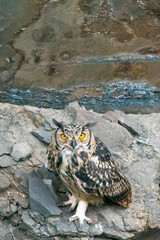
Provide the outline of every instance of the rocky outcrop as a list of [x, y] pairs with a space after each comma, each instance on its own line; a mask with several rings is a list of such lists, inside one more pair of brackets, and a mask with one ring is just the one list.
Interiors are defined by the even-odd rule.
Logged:
[[[39, 239], [43, 240], [60, 239], [101, 239], [154, 239], [158, 240], [160, 225], [159, 187], [160, 181], [159, 174], [160, 166], [159, 162], [160, 156], [160, 114], [156, 113], [145, 115], [137, 114], [139, 115], [125, 114], [119, 111], [109, 112], [102, 114], [98, 114], [80, 107], [77, 103], [72, 103], [63, 110], [47, 109], [28, 106], [19, 106], [7, 104], [0, 104], [0, 166], [1, 170], [0, 175], [0, 239], [4, 240], [17, 239], [34, 240]], [[78, 222], [69, 223], [67, 220], [70, 215], [67, 207], [58, 207], [60, 202], [66, 199], [66, 189], [54, 173], [50, 172], [45, 168], [46, 158], [46, 149], [51, 135], [51, 131], [53, 127], [52, 118], [53, 117], [60, 121], [67, 123], [74, 122], [84, 123], [90, 121], [96, 121], [97, 125], [91, 129], [108, 147], [112, 154], [114, 160], [121, 168], [130, 181], [133, 189], [133, 201], [128, 209], [123, 209], [115, 204], [111, 204], [99, 206], [89, 206], [87, 214], [94, 222], [90, 225], [86, 223], [83, 227], [80, 227]]]

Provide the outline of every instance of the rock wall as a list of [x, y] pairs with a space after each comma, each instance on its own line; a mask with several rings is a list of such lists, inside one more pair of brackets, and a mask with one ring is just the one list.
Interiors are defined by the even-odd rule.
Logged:
[[[80, 108], [77, 103], [72, 103], [63, 110], [47, 109], [39, 108], [28, 106], [19, 106], [1, 103], [0, 106], [0, 204], [0, 240], [19, 240], [23, 239], [27, 240], [80, 239], [86, 240], [87, 239], [147, 239], [159, 239], [160, 207], [159, 202], [160, 166], [159, 162], [160, 156], [160, 114], [156, 113], [145, 115], [127, 115], [120, 111], [108, 112], [104, 114], [99, 114]], [[46, 149], [51, 137], [52, 123], [52, 117], [60, 121], [67, 123], [74, 121], [81, 123], [89, 121], [97, 121], [97, 125], [92, 129], [95, 135], [99, 137], [108, 147], [112, 154], [113, 158], [125, 174], [130, 180], [133, 190], [133, 200], [129, 208], [125, 209], [110, 203], [97, 207], [93, 206], [89, 206], [87, 214], [92, 218], [94, 224], [88, 225], [87, 223], [81, 228], [78, 222], [69, 223], [67, 220], [71, 213], [68, 213], [68, 208], [58, 208], [58, 202], [66, 197], [66, 190], [63, 185], [57, 177], [45, 169], [46, 157]]]

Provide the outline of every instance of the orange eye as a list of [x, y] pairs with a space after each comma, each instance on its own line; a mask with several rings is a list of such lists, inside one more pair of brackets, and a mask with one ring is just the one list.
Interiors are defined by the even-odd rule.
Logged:
[[60, 138], [64, 140], [68, 138], [66, 135], [63, 134], [59, 135], [62, 137]]
[[86, 135], [87, 134], [83, 133], [79, 136], [79, 139], [84, 139]]

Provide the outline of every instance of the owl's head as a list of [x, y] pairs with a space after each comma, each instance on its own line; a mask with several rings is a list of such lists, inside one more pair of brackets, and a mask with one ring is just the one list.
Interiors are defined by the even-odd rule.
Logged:
[[84, 125], [72, 124], [66, 125], [61, 123], [57, 121], [53, 118], [53, 123], [58, 127], [55, 131], [54, 136], [53, 136], [55, 141], [56, 149], [59, 150], [67, 149], [71, 151], [75, 151], [80, 149], [83, 148], [90, 148], [91, 145], [94, 138], [94, 137], [90, 129], [90, 128], [96, 124], [95, 122], [93, 123], [87, 123]]

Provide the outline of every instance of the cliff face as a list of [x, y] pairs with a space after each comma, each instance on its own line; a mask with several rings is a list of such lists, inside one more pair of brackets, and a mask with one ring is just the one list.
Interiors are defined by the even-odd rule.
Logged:
[[[27, 106], [19, 106], [7, 104], [0, 104], [0, 170], [0, 240], [7, 240], [14, 239], [19, 240], [23, 239], [27, 240], [38, 239], [44, 240], [59, 239], [133, 239], [158, 239], [160, 224], [159, 187], [160, 182], [159, 175], [160, 167], [159, 163], [160, 155], [160, 114], [136, 115], [126, 114], [120, 111], [108, 112], [104, 114], [98, 114], [79, 107], [77, 103], [72, 103], [63, 110], [46, 109]], [[121, 168], [130, 181], [133, 189], [133, 201], [128, 209], [123, 209], [113, 204], [98, 206], [89, 206], [87, 214], [92, 218], [93, 224], [89, 225], [85, 223], [84, 227], [80, 228], [78, 222], [70, 223], [66, 220], [71, 214], [67, 212], [67, 208], [58, 208], [56, 202], [66, 197], [66, 190], [60, 181], [55, 175], [47, 171], [44, 166], [46, 162], [46, 149], [51, 137], [52, 123], [52, 117], [67, 123], [74, 121], [82, 123], [89, 121], [97, 121], [97, 125], [92, 129], [95, 135], [101, 139], [108, 147], [112, 154], [115, 161]]]

